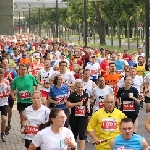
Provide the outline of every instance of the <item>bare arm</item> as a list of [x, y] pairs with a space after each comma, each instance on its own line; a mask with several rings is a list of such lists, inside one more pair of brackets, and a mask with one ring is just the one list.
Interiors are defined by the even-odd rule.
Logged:
[[148, 150], [148, 144], [144, 138], [142, 141], [142, 146], [143, 150]]
[[146, 130], [149, 132], [150, 132], [150, 115], [149, 113], [148, 117], [147, 117], [144, 125]]
[[79, 105], [77, 104], [79, 103], [72, 103], [69, 101], [66, 102], [66, 107], [68, 108], [72, 108]]
[[114, 139], [110, 141], [110, 149], [108, 150], [113, 150], [114, 148]]
[[32, 143], [30, 143], [28, 150], [36, 150], [36, 148], [34, 144]]
[[16, 100], [15, 93], [12, 89], [10, 93], [10, 94], [13, 100], [15, 101]]

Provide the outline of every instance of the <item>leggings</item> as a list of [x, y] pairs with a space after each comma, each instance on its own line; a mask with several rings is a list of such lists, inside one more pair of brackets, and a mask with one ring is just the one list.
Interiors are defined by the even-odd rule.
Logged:
[[87, 127], [87, 120], [88, 122], [87, 118], [78, 116], [70, 116], [69, 120], [71, 129], [72, 133], [73, 132], [75, 140], [77, 140], [77, 137], [79, 133], [79, 140], [85, 140], [85, 135]]

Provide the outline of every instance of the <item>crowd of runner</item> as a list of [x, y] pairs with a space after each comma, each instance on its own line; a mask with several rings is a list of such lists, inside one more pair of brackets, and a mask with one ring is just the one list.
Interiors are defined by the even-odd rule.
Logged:
[[114, 50], [112, 51], [108, 49], [78, 46], [71, 41], [67, 43], [62, 40], [53, 40], [49, 38], [42, 38], [32, 35], [17, 34], [13, 36], [0, 36], [0, 57], [1, 61], [0, 74], [0, 93], [1, 129], [1, 138], [4, 143], [7, 139], [7, 135], [11, 129], [12, 109], [15, 101], [17, 101], [17, 107], [20, 117], [20, 132], [25, 135], [25, 147], [29, 150], [73, 150], [77, 149], [77, 140], [79, 140], [79, 150], [85, 150], [85, 143], [89, 141], [89, 136], [94, 140], [90, 142], [95, 146], [96, 150], [148, 150], [148, 144], [144, 138], [136, 134], [138, 126], [138, 115], [141, 108], [143, 108], [143, 103], [147, 103], [145, 113], [149, 114], [143, 125], [150, 133], [150, 57], [148, 60], [148, 64], [146, 64], [145, 55], [140, 47], [137, 49], [137, 53], [129, 54], [128, 50], [124, 50], [124, 54]]

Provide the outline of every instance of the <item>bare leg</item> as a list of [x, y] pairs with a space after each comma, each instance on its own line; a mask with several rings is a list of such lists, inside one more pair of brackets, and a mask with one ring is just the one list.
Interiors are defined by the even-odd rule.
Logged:
[[80, 150], [85, 150], [85, 140], [80, 140], [79, 146], [80, 148]]

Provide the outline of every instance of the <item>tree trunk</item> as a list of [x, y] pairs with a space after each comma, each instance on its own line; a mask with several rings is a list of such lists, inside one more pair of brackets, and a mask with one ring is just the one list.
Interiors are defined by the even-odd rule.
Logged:
[[128, 51], [130, 48], [130, 23], [131, 22], [127, 21], [127, 32], [128, 44]]
[[117, 22], [117, 30], [118, 34], [117, 34], [119, 42], [119, 48], [121, 48], [121, 43], [120, 30], [120, 24], [118, 19]]
[[104, 21], [102, 17], [101, 18], [101, 14], [99, 8], [99, 6], [95, 3], [97, 2], [92, 2], [94, 8], [95, 8], [97, 20], [98, 24], [97, 22], [97, 27], [100, 40], [100, 45], [106, 45], [105, 36], [104, 25]]

